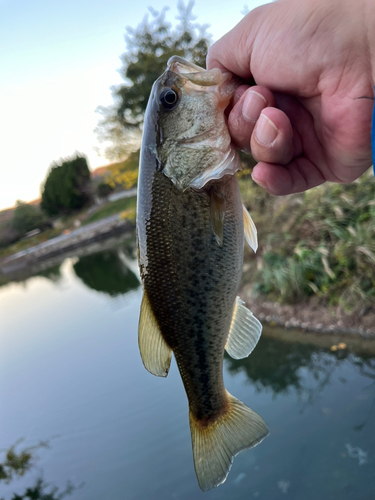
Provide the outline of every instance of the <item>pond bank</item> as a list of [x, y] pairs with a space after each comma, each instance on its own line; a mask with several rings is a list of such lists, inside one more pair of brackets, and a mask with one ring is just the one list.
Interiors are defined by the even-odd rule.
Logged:
[[99, 241], [118, 235], [129, 233], [134, 231], [134, 224], [128, 220], [117, 214], [87, 225], [39, 244], [16, 253], [3, 259], [0, 263], [0, 274], [7, 275], [23, 269], [32, 267], [36, 264], [45, 261]]
[[251, 285], [244, 285], [240, 291], [240, 295], [254, 315], [261, 321], [274, 325], [278, 325], [290, 329], [297, 328], [307, 332], [316, 332], [325, 334], [340, 335], [359, 335], [364, 338], [375, 338], [375, 312], [373, 308], [350, 314], [345, 313], [341, 308], [337, 307], [324, 306], [318, 303], [316, 298], [303, 302], [291, 305], [282, 304], [268, 300], [262, 297], [254, 298], [251, 293], [252, 289]]

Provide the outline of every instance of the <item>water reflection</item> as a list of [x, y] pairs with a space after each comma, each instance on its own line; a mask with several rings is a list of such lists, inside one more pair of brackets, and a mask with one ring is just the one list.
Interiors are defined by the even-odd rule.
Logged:
[[61, 268], [61, 264], [60, 264], [41, 270], [39, 272], [35, 273], [35, 276], [40, 276], [50, 280], [51, 281], [55, 283], [59, 282], [62, 276], [60, 266]]
[[[21, 439], [7, 450], [3, 450], [4, 458], [0, 465], [0, 481], [8, 485], [13, 481], [24, 476], [28, 472], [35, 467], [38, 458], [37, 451], [43, 448], [49, 448], [49, 441], [42, 442], [32, 447], [28, 447], [18, 451], [18, 446], [24, 440]], [[33, 485], [25, 488], [24, 494], [14, 493], [10, 500], [61, 500], [68, 495], [70, 495], [77, 489], [72, 483], [68, 482], [63, 490], [52, 486], [46, 482], [43, 478], [40, 477], [35, 480]], [[2, 496], [1, 500], [5, 500]]]
[[114, 297], [121, 294], [124, 294], [139, 287], [139, 281], [136, 275], [129, 268], [124, 258], [122, 258], [124, 254], [121, 250], [108, 250], [87, 256], [80, 257], [78, 261], [74, 264], [73, 268], [77, 276], [86, 286], [99, 292], [102, 292]]
[[[245, 359], [235, 360], [226, 355], [227, 369], [233, 373], [244, 372], [252, 383], [258, 392], [262, 392], [266, 389], [270, 390], [275, 394], [288, 394], [292, 389], [299, 394], [306, 393], [310, 402], [318, 392], [322, 391], [328, 385], [335, 370], [348, 358], [351, 364], [357, 366], [361, 375], [375, 380], [375, 357], [363, 355], [360, 357], [343, 350], [334, 353], [313, 344], [291, 343], [263, 335], [260, 340], [253, 355]], [[307, 384], [306, 372], [315, 382], [314, 387], [310, 388]], [[339, 377], [340, 383], [347, 383], [345, 378]]]
[[[34, 276], [42, 276], [55, 282], [59, 281], [61, 264], [68, 258], [72, 257], [76, 257], [80, 258], [85, 256], [89, 256], [95, 253], [108, 250], [121, 249], [120, 254], [123, 253], [127, 256], [130, 263], [136, 262], [135, 249], [135, 236], [134, 232], [127, 232], [117, 236], [111, 237], [104, 240], [96, 241], [88, 244], [51, 257], [42, 258], [42, 260], [10, 269], [5, 272], [4, 269], [0, 269], [0, 287], [4, 286], [11, 282], [25, 282], [30, 278]], [[130, 269], [134, 272], [131, 264]]]
[[[38, 443], [42, 436], [61, 436], [51, 450], [40, 449], [29, 452], [40, 456], [36, 468], [26, 469], [22, 478], [13, 471], [13, 480], [7, 485], [10, 469], [5, 467], [7, 450], [0, 451], [0, 500], [56, 500], [70, 493], [66, 479], [85, 486], [64, 499], [95, 500], [191, 499], [236, 500], [250, 499], [331, 500], [373, 500], [375, 488], [374, 464], [375, 454], [375, 341], [345, 337], [347, 351], [331, 352], [330, 347], [338, 342], [339, 337], [266, 327], [258, 346], [248, 359], [236, 361], [226, 356], [224, 370], [227, 389], [264, 418], [271, 431], [270, 437], [253, 450], [238, 455], [226, 484], [204, 494], [198, 490], [193, 467], [185, 396], [175, 366], [167, 381], [150, 376], [144, 369], [139, 357], [137, 333], [141, 292], [125, 293], [138, 287], [133, 238], [129, 243], [122, 241], [106, 242], [93, 250], [82, 249], [69, 256], [70, 260], [59, 268], [60, 261], [48, 261], [56, 268], [46, 272], [47, 279], [36, 279], [28, 286], [0, 287], [1, 320], [0, 325], [0, 447], [11, 444], [23, 434], [31, 444]], [[23, 444], [15, 446], [16, 455], [8, 463], [30, 463], [21, 453]], [[16, 278], [28, 280], [31, 274], [47, 268], [32, 269]], [[61, 271], [61, 283], [55, 284]]]

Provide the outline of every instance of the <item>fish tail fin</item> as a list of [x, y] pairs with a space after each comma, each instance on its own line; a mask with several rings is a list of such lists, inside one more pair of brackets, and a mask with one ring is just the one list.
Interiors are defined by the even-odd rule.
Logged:
[[190, 410], [190, 422], [195, 470], [200, 488], [206, 491], [223, 483], [226, 479], [231, 467], [234, 457], [242, 450], [251, 448], [257, 445], [270, 433], [263, 419], [240, 401], [228, 393], [228, 404], [226, 410], [215, 420], [205, 425], [195, 418]]

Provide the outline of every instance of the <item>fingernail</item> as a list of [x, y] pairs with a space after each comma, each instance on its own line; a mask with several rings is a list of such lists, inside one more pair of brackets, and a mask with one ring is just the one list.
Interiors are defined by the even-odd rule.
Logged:
[[262, 95], [257, 92], [253, 91], [249, 91], [244, 99], [242, 107], [242, 113], [245, 120], [249, 122], [253, 122], [253, 123], [257, 121], [261, 112], [268, 104], [266, 99]]
[[279, 132], [278, 128], [275, 125], [268, 117], [263, 114], [261, 114], [257, 122], [255, 129], [255, 134], [257, 139], [259, 143], [266, 145], [270, 145], [276, 138]]
[[263, 188], [267, 190], [268, 188], [267, 184], [264, 182], [260, 181], [256, 179], [255, 179], [253, 175], [251, 175], [252, 178], [255, 183], [256, 183]]

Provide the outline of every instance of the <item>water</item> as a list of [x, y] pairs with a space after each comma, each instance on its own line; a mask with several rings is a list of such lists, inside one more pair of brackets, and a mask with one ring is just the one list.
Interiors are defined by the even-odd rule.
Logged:
[[203, 494], [198, 487], [193, 467], [186, 397], [174, 362], [166, 380], [153, 377], [144, 368], [140, 360], [137, 343], [137, 326], [141, 294], [131, 249], [125, 244], [99, 253], [66, 259], [63, 263], [18, 283], [14, 282], [0, 287], [0, 449], [0, 463], [5, 461], [5, 450], [24, 438], [15, 448], [18, 452], [47, 440], [49, 448], [40, 446], [31, 450], [32, 460], [23, 477], [14, 476], [7, 485], [0, 477], [0, 498], [7, 500], [25, 498], [52, 500], [65, 493], [74, 500], [242, 499], [373, 500], [375, 495], [375, 348], [370, 344], [357, 343], [344, 352], [334, 353], [329, 350], [330, 340], [325, 337], [294, 335], [294, 342], [288, 332], [267, 328], [258, 346], [249, 359], [238, 361], [225, 357], [225, 382], [228, 390], [262, 416], [269, 425], [271, 435], [258, 446], [237, 456], [226, 483], [218, 488]]

